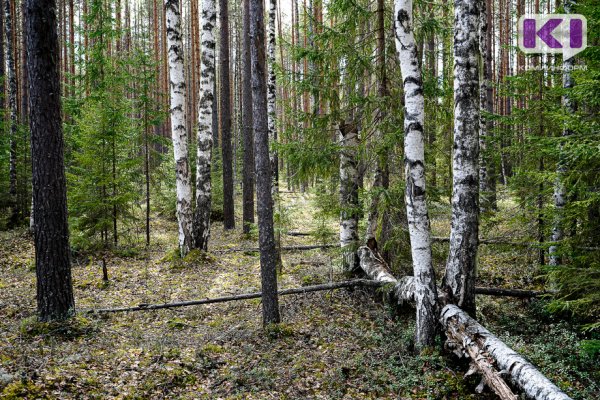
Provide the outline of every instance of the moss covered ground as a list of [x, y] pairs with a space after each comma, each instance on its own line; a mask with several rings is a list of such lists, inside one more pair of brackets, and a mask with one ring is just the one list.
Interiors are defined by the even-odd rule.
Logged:
[[[398, 311], [374, 289], [336, 290], [281, 298], [282, 324], [263, 330], [259, 299], [169, 310], [99, 315], [84, 313], [89, 309], [188, 300], [259, 291], [260, 283], [258, 253], [217, 252], [228, 248], [256, 246], [256, 236], [223, 231], [221, 223], [214, 223], [210, 254], [192, 253], [182, 261], [176, 257], [176, 222], [158, 218], [153, 221], [153, 242], [150, 247], [134, 246], [121, 248], [110, 253], [76, 254], [73, 261], [73, 278], [78, 316], [67, 324], [41, 324], [35, 321], [35, 278], [32, 240], [25, 231], [0, 232], [0, 398], [14, 399], [494, 399], [493, 393], [475, 394], [478, 377], [463, 378], [468, 364], [444, 353], [441, 345], [432, 353], [415, 357], [413, 349], [414, 318], [412, 309]], [[581, 338], [572, 324], [554, 319], [543, 311], [543, 302], [479, 297], [479, 321], [533, 361], [553, 380], [576, 399], [600, 399], [599, 362], [580, 350]], [[480, 250], [480, 285], [526, 288], [540, 287], [534, 250], [488, 246]], [[337, 251], [283, 252], [284, 267], [278, 281], [281, 289], [347, 279], [339, 268]], [[323, 220], [314, 220], [312, 196], [291, 192], [283, 197], [287, 229], [318, 232], [320, 242], [323, 238]], [[432, 215], [435, 234], [443, 235], [448, 229], [447, 210]], [[317, 238], [281, 236], [284, 245], [316, 243]], [[443, 268], [446, 244], [435, 244], [436, 268]], [[503, 229], [515, 234], [505, 223], [493, 223], [486, 227], [490, 236], [499, 235]], [[102, 258], [108, 266], [109, 282], [102, 282]], [[333, 233], [336, 229], [335, 219], [325, 222]], [[406, 270], [410, 265], [398, 265], [395, 270]]]

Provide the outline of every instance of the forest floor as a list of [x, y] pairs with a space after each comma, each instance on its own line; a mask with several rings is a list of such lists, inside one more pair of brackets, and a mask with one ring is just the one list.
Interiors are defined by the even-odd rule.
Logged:
[[[413, 352], [414, 309], [399, 314], [373, 289], [338, 290], [280, 297], [282, 324], [263, 331], [259, 299], [174, 309], [102, 315], [88, 314], [84, 310], [196, 299], [260, 291], [258, 252], [216, 253], [223, 249], [256, 246], [256, 238], [249, 238], [238, 232], [224, 232], [220, 223], [213, 224], [211, 254], [193, 253], [182, 261], [173, 257], [176, 240], [176, 222], [156, 218], [153, 223], [153, 244], [148, 248], [125, 248], [105, 255], [110, 282], [103, 282], [99, 254], [76, 257], [72, 270], [78, 316], [68, 327], [36, 323], [35, 318], [35, 280], [32, 239], [23, 231], [0, 232], [0, 398], [122, 399], [494, 399], [493, 393], [474, 394], [479, 378], [462, 379], [468, 365], [440, 350], [416, 357]], [[532, 360], [547, 376], [576, 399], [600, 398], [600, 366], [580, 352], [580, 339], [569, 323], [552, 320], [543, 310], [543, 302], [479, 297], [478, 320], [517, 350]], [[480, 252], [480, 286], [501, 286], [517, 288], [538, 288], [536, 252], [521, 248], [483, 246]], [[281, 289], [348, 279], [338, 267], [338, 251], [283, 252], [284, 267], [278, 283]], [[282, 195], [291, 230], [308, 231], [318, 229], [311, 195], [291, 193]], [[448, 209], [440, 205], [441, 212], [432, 211], [435, 234], [448, 234]], [[315, 238], [283, 236], [283, 245], [315, 244]], [[496, 223], [483, 236], [501, 236], [504, 229], [515, 235], [511, 227]], [[442, 269], [446, 244], [435, 244], [436, 266]], [[333, 219], [328, 223], [334, 232], [337, 224]]]

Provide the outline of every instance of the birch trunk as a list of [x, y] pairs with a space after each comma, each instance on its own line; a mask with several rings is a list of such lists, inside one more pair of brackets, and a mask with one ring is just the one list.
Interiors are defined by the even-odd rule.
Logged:
[[252, 72], [252, 81], [254, 142], [257, 198], [257, 205], [261, 270], [263, 324], [279, 323], [280, 319], [277, 289], [277, 254], [274, 235], [273, 220], [272, 177], [269, 155], [267, 97], [264, 16], [263, 0], [250, 0], [250, 35], [252, 42], [251, 50]]
[[278, 164], [278, 158], [277, 153], [274, 147], [277, 141], [276, 110], [276, 75], [275, 71], [276, 61], [276, 16], [277, 0], [269, 0], [268, 21], [268, 36], [267, 40], [268, 60], [268, 78], [267, 91], [268, 113], [268, 118], [269, 140], [271, 144], [270, 151], [271, 170], [273, 175], [273, 196], [276, 197], [278, 190], [278, 181], [279, 177]]
[[242, 124], [244, 151], [243, 178], [243, 233], [249, 233], [251, 225], [254, 224], [254, 166], [253, 133], [252, 98], [251, 65], [251, 59], [250, 20], [249, 0], [243, 0], [243, 10], [242, 61]]
[[210, 232], [211, 194], [211, 157], [213, 145], [213, 118], [215, 98], [214, 86], [215, 78], [215, 41], [214, 32], [216, 24], [216, 9], [215, 0], [202, 0], [200, 25], [202, 29], [200, 92], [198, 108], [198, 124], [196, 164], [197, 168], [196, 183], [196, 207], [194, 217], [194, 248], [207, 251]]
[[395, 0], [395, 27], [396, 45], [399, 56], [403, 82], [405, 106], [404, 113], [404, 141], [406, 188], [405, 198], [413, 264], [415, 279], [415, 298], [417, 305], [417, 314], [416, 345], [422, 348], [434, 346], [437, 321], [437, 292], [431, 254], [430, 226], [426, 198], [425, 164], [423, 128], [424, 116], [424, 103], [422, 77], [418, 64], [416, 47], [413, 30], [413, 7], [412, 0]]
[[8, 87], [8, 95], [10, 116], [9, 153], [9, 190], [12, 206], [10, 221], [9, 226], [13, 227], [18, 224], [21, 214], [20, 205], [18, 200], [17, 185], [17, 94], [17, 85], [15, 63], [13, 48], [13, 28], [11, 6], [10, 0], [5, 0], [4, 4], [5, 18], [4, 26], [6, 42], [6, 55], [8, 71], [7, 75]]
[[479, 149], [478, 135], [479, 125], [479, 95], [478, 46], [479, 2], [474, 0], [455, 0], [454, 43], [454, 140], [453, 173], [452, 217], [449, 255], [442, 287], [448, 296], [449, 302], [457, 305], [474, 316], [475, 310], [475, 298], [474, 287], [478, 241]]
[[[562, 260], [557, 243], [563, 240], [564, 236], [564, 229], [563, 225], [564, 211], [567, 201], [567, 192], [564, 180], [567, 172], [565, 155], [563, 149], [563, 143], [560, 148], [559, 160], [557, 166], [557, 175], [554, 186], [554, 199], [555, 215], [552, 230], [552, 242], [555, 242], [549, 249], [549, 262], [551, 266], [557, 266], [561, 264]], [[576, 112], [575, 104], [571, 100], [568, 92], [576, 85], [571, 74], [574, 64], [574, 56], [563, 61], [563, 88], [567, 90], [562, 99], [563, 107], [570, 116]], [[575, 1], [566, 0], [564, 4], [565, 13], [570, 13]], [[572, 135], [572, 130], [565, 126], [562, 133], [563, 139]]]
[[177, 215], [179, 226], [179, 246], [182, 258], [188, 253], [192, 244], [192, 195], [188, 157], [188, 141], [185, 123], [184, 107], [185, 101], [185, 89], [183, 47], [182, 42], [179, 0], [165, 0], [167, 37], [168, 41], [169, 70], [170, 78], [170, 113], [172, 136], [176, 169]]
[[359, 209], [358, 196], [358, 165], [357, 160], [358, 142], [357, 127], [353, 124], [345, 124], [337, 127], [341, 149], [340, 156], [340, 203], [341, 207], [340, 220], [340, 244], [343, 254], [343, 266], [345, 270], [354, 270], [358, 265], [358, 261], [355, 256], [359, 240], [358, 229], [358, 213]]

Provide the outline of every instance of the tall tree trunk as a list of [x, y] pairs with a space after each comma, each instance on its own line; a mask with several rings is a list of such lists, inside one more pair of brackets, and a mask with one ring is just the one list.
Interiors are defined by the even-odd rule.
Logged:
[[[267, 40], [268, 56], [268, 83], [267, 90], [268, 112], [268, 118], [269, 140], [272, 145], [277, 143], [276, 109], [276, 75], [275, 71], [276, 63], [276, 16], [277, 0], [269, 0], [268, 21], [268, 36]], [[271, 164], [271, 168], [273, 176], [273, 196], [275, 197], [278, 191], [279, 174], [278, 161], [278, 156], [275, 149], [271, 146], [270, 156]]]
[[68, 318], [73, 312], [75, 308], [71, 277], [69, 235], [67, 216], [66, 183], [63, 154], [64, 146], [62, 130], [59, 67], [58, 63], [59, 55], [55, 0], [27, 0], [26, 8], [28, 60], [30, 120], [32, 158], [33, 196], [35, 218], [34, 235], [36, 259], [37, 294], [37, 307], [40, 320], [45, 321]]
[[228, 0], [222, 0], [219, 2], [220, 8], [220, 51], [219, 56], [221, 85], [220, 96], [220, 108], [222, 159], [223, 185], [223, 201], [224, 227], [226, 230], [235, 228], [234, 201], [233, 164], [232, 146], [231, 139], [231, 109], [230, 70], [229, 37], [229, 25]]
[[[379, 202], [382, 195], [381, 191], [388, 189], [389, 183], [388, 149], [385, 147], [377, 150], [377, 164], [372, 191], [373, 195], [367, 222], [366, 239], [368, 241], [375, 238], [377, 231], [379, 216]], [[386, 62], [385, 35], [385, 0], [377, 0], [377, 67], [379, 76], [378, 89], [378, 95], [381, 100], [388, 96]], [[383, 107], [378, 109], [376, 117], [381, 127], [381, 122], [385, 120], [387, 116], [387, 110]], [[377, 129], [377, 141], [376, 146], [380, 146], [384, 139], [384, 135], [381, 128]], [[382, 246], [387, 235], [382, 231]], [[382, 224], [383, 229], [387, 224]]]
[[254, 224], [254, 162], [253, 139], [252, 97], [251, 62], [250, 17], [249, 0], [243, 0], [242, 67], [242, 124], [244, 152], [243, 177], [243, 233], [249, 233], [251, 224]]
[[430, 225], [426, 200], [425, 163], [423, 125], [424, 121], [424, 103], [422, 78], [417, 59], [417, 50], [413, 30], [413, 7], [412, 0], [395, 0], [395, 25], [396, 45], [399, 55], [404, 91], [404, 142], [406, 187], [405, 198], [413, 264], [415, 283], [415, 299], [417, 306], [416, 323], [416, 343], [421, 349], [434, 346], [438, 312], [437, 293], [431, 253]]
[[479, 184], [481, 199], [481, 212], [485, 212], [496, 208], [496, 198], [494, 177], [493, 170], [493, 161], [490, 162], [490, 156], [487, 147], [489, 141], [488, 137], [493, 127], [493, 122], [489, 117], [485, 117], [484, 111], [491, 115], [493, 112], [492, 74], [491, 29], [491, 0], [482, 0], [481, 7], [479, 29], [479, 45], [482, 64], [482, 80], [480, 83], [480, 109], [479, 132], [479, 142], [480, 150], [479, 159], [480, 163], [479, 172]]
[[266, 76], [265, 38], [264, 19], [264, 8], [262, 0], [250, 0], [250, 36], [252, 40], [251, 54], [252, 68], [252, 87], [254, 119], [253, 119], [258, 218], [261, 271], [263, 324], [279, 323], [280, 319], [277, 289], [277, 254], [274, 236], [273, 219], [273, 205], [271, 189], [272, 183], [272, 176], [269, 156], [268, 129], [268, 120]]
[[21, 42], [22, 46], [21, 51], [21, 97], [21, 109], [20, 120], [21, 124], [26, 125], [28, 118], [28, 80], [26, 63], [27, 57], [27, 52], [26, 39], [27, 35], [26, 30], [26, 21], [25, 17], [26, 13], [26, 4], [23, 0], [22, 7], [21, 35], [22, 37]]
[[181, 29], [179, 0], [165, 0], [166, 17], [166, 24], [169, 52], [170, 94], [170, 111], [172, 136], [176, 169], [177, 203], [177, 214], [179, 226], [179, 245], [181, 256], [185, 256], [192, 246], [192, 191], [190, 179], [190, 171], [188, 159], [188, 137], [185, 126], [185, 117], [184, 113], [185, 97], [184, 62]]
[[13, 227], [17, 225], [21, 216], [20, 205], [18, 201], [17, 161], [17, 84], [15, 62], [13, 48], [13, 18], [10, 0], [5, 0], [5, 23], [4, 23], [6, 43], [6, 52], [8, 72], [7, 81], [8, 79], [8, 91], [10, 118], [10, 136], [9, 177], [9, 191], [12, 207], [9, 226]]
[[[557, 174], [554, 185], [554, 200], [555, 214], [552, 229], [552, 244], [549, 249], [549, 264], [556, 267], [562, 263], [562, 259], [557, 242], [564, 240], [564, 209], [567, 203], [567, 191], [565, 183], [565, 178], [567, 173], [566, 158], [563, 148], [562, 142], [560, 146], [559, 160], [557, 164]], [[570, 97], [570, 91], [576, 85], [571, 74], [574, 64], [574, 56], [563, 61], [563, 87], [566, 91], [562, 98], [563, 107], [570, 116], [576, 112], [576, 106]], [[575, 2], [571, 0], [565, 0], [564, 5], [564, 9], [565, 13], [571, 13], [573, 6]], [[564, 140], [573, 134], [572, 130], [565, 124], [562, 134]]]
[[[0, 17], [0, 134], [4, 135], [6, 130], [5, 127], [6, 116], [5, 103], [6, 82], [5, 75], [5, 52], [3, 36], [4, 34], [4, 17]], [[12, 165], [13, 164], [9, 163], [9, 177], [12, 173]]]
[[446, 270], [442, 286], [447, 293], [450, 302], [456, 304], [472, 315], [475, 313], [475, 295], [474, 291], [476, 263], [478, 243], [479, 204], [478, 200], [479, 190], [479, 143], [478, 139], [479, 121], [479, 85], [478, 56], [479, 47], [477, 34], [479, 21], [479, 2], [472, 0], [455, 0], [454, 45], [454, 139], [453, 172], [452, 217], [450, 240], [450, 248]]
[[196, 206], [194, 218], [194, 247], [206, 251], [208, 247], [210, 231], [211, 195], [211, 158], [213, 146], [214, 125], [213, 121], [215, 98], [215, 39], [214, 32], [216, 24], [216, 7], [215, 0], [202, 0], [201, 18], [200, 25], [202, 29], [201, 63], [200, 96], [198, 108], [197, 156], [196, 161], [197, 168], [196, 181]]
[[340, 219], [340, 244], [343, 254], [343, 266], [345, 270], [354, 270], [358, 265], [358, 261], [355, 255], [357, 250], [359, 238], [358, 231], [358, 214], [359, 210], [358, 185], [358, 177], [359, 173], [358, 168], [357, 154], [358, 150], [358, 131], [356, 125], [353, 123], [342, 123], [336, 127], [339, 133], [339, 143], [341, 147], [340, 158], [340, 204], [341, 208]]

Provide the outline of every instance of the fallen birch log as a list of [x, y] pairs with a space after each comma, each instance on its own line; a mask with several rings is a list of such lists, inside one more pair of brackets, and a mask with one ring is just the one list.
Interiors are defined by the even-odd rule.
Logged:
[[490, 356], [494, 361], [501, 374], [507, 376], [514, 385], [530, 398], [538, 400], [571, 400], [568, 396], [537, 370], [535, 366], [518, 354], [461, 309], [454, 305], [447, 305], [442, 311], [440, 321], [455, 342], [464, 348], [469, 346], [476, 351], [476, 357], [485, 357]]
[[[537, 400], [566, 400], [571, 399], [537, 370], [534, 366], [511, 349], [476, 321], [468, 316], [466, 312], [453, 305], [446, 305], [442, 312], [440, 321], [452, 344], [460, 350], [459, 354], [468, 356], [472, 359], [473, 364], [482, 375], [485, 382], [501, 399], [511, 400], [516, 398], [502, 377], [507, 376], [513, 384], [530, 398]], [[370, 278], [386, 286], [390, 286], [389, 292], [397, 298], [399, 302], [412, 301], [414, 297], [415, 283], [413, 277], [404, 277], [399, 280], [393, 276], [383, 261], [367, 247], [363, 246], [358, 251], [360, 266]]]

